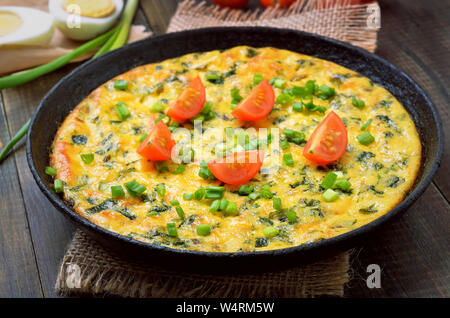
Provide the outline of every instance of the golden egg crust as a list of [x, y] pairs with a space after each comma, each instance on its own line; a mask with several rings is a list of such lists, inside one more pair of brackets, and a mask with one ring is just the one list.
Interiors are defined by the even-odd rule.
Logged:
[[[101, 85], [80, 103], [63, 122], [54, 140], [50, 163], [57, 171], [56, 178], [63, 180], [63, 195], [79, 215], [106, 229], [137, 240], [179, 249], [219, 252], [243, 252], [286, 248], [333, 237], [358, 228], [382, 216], [401, 202], [414, 183], [421, 162], [421, 144], [415, 125], [407, 112], [392, 94], [366, 77], [332, 62], [272, 47], [258, 48], [240, 46], [225, 50], [191, 54], [135, 68]], [[239, 193], [239, 186], [224, 185], [217, 180], [206, 180], [199, 176], [200, 162], [217, 158], [217, 146], [222, 140], [217, 133], [206, 133], [210, 127], [222, 132], [228, 127], [279, 128], [281, 148], [272, 141], [268, 142], [264, 167], [275, 159], [279, 162], [275, 173], [258, 175], [247, 184], [258, 194], [264, 185], [274, 197], [281, 199], [282, 209], [275, 210], [272, 197], [260, 197], [255, 200]], [[159, 119], [171, 124], [163, 115], [188, 83], [199, 75], [206, 89], [206, 100], [211, 103], [212, 118], [203, 121], [201, 135], [204, 147], [198, 150], [193, 143], [194, 161], [186, 164], [169, 161], [157, 165], [143, 158], [136, 152], [144, 135], [155, 120]], [[305, 143], [288, 142], [282, 132], [287, 128], [303, 133], [306, 141], [329, 111], [334, 111], [345, 123], [348, 133], [348, 144], [345, 154], [337, 161], [325, 166], [319, 166], [307, 160], [302, 154]], [[255, 73], [272, 82], [277, 101], [267, 119], [245, 124], [233, 117], [231, 112], [239, 96], [246, 97], [254, 86]], [[222, 212], [210, 212], [211, 199], [186, 199], [185, 195], [208, 186], [225, 186], [224, 199], [237, 204], [238, 215], [228, 217]], [[311, 96], [314, 105], [323, 107], [321, 111], [299, 107], [302, 99], [295, 96], [283, 99], [293, 87], [304, 87], [309, 83], [334, 89], [334, 94]], [[339, 178], [349, 181], [352, 186], [346, 190], [334, 189], [340, 196], [332, 202], [324, 201], [321, 183], [330, 171], [336, 172]], [[146, 187], [144, 194], [133, 196], [127, 190], [125, 184], [133, 180]], [[237, 149], [258, 146], [258, 136], [250, 133], [245, 145], [236, 144]], [[119, 117], [114, 105], [124, 102], [130, 114], [125, 120]], [[356, 139], [364, 131], [374, 136], [374, 141], [366, 146]], [[211, 224], [211, 233], [203, 237], [196, 232], [198, 224]], [[125, 196], [112, 199], [111, 186], [122, 186]], [[166, 223], [175, 223], [178, 237], [170, 237]], [[282, 156], [291, 153], [294, 163], [290, 166], [283, 163]], [[268, 227], [277, 228], [277, 235], [272, 237], [263, 231]], [[185, 215], [180, 218], [173, 200], [177, 200]], [[193, 125], [188, 121], [180, 125], [194, 134]], [[93, 154], [92, 162], [82, 160], [81, 154]], [[287, 212], [295, 212], [296, 220], [288, 218]], [[174, 173], [180, 164], [186, 169], [180, 173]], [[115, 85], [121, 80], [128, 85]], [[281, 150], [272, 152], [276, 145]]]

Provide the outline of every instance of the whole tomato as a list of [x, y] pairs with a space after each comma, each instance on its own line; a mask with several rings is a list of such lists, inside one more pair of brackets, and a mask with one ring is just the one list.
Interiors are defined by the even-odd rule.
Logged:
[[287, 7], [297, 0], [260, 0], [261, 5], [265, 7], [265, 8], [271, 6], [275, 6], [276, 4], [280, 4], [281, 7]]
[[222, 7], [227, 7], [235, 9], [240, 9], [244, 8], [247, 4], [249, 0], [211, 0], [213, 3]]

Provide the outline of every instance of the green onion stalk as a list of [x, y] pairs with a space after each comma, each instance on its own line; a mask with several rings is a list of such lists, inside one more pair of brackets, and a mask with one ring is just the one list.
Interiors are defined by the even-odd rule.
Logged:
[[[104, 53], [111, 51], [120, 47], [126, 43], [133, 18], [137, 8], [138, 0], [128, 0], [124, 9], [121, 20], [117, 26], [104, 34], [85, 43], [67, 54], [60, 57], [46, 64], [34, 68], [24, 72], [3, 77], [0, 77], [0, 90], [25, 84], [37, 78], [60, 68], [76, 58], [101, 46], [102, 46], [93, 57], [93, 59]], [[26, 134], [29, 127], [30, 119], [11, 140], [5, 146], [0, 153], [0, 163], [5, 159], [8, 153]]]

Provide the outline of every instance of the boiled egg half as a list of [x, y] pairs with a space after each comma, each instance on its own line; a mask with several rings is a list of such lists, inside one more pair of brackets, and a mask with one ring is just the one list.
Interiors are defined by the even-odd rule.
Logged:
[[0, 6], [0, 45], [7, 44], [36, 45], [45, 45], [49, 43], [53, 35], [54, 29], [54, 19], [50, 14], [33, 8], [13, 6]]
[[58, 29], [68, 37], [75, 40], [89, 40], [107, 31], [114, 23], [122, 11], [123, 5], [123, 0], [49, 0], [49, 12], [55, 19], [55, 24]]

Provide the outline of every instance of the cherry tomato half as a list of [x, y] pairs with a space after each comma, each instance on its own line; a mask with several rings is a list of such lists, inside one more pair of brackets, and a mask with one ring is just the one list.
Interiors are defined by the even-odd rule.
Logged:
[[178, 97], [176, 101], [171, 105], [169, 110], [166, 114], [176, 121], [179, 122], [189, 119], [195, 116], [200, 113], [204, 105], [206, 100], [205, 93], [205, 88], [199, 76], [195, 77], [181, 93]]
[[260, 150], [254, 150], [242, 152], [234, 153], [222, 158], [217, 159], [209, 162], [208, 166], [211, 172], [216, 178], [225, 183], [233, 185], [241, 185], [251, 180], [260, 170], [264, 159], [264, 152]]
[[322, 121], [317, 128], [316, 128], [306, 144], [304, 149], [303, 154], [307, 159], [319, 164], [327, 164], [340, 158], [344, 153], [347, 147], [348, 141], [347, 131], [343, 122], [337, 114], [331, 111]]
[[249, 0], [212, 0], [213, 3], [222, 7], [227, 7], [235, 9], [240, 9], [244, 8], [247, 4]]
[[252, 90], [248, 96], [232, 111], [232, 115], [238, 119], [245, 121], [254, 121], [259, 120], [263, 118], [269, 114], [272, 109], [274, 105], [275, 97], [274, 92], [272, 87], [267, 80], [263, 80], [256, 86]]
[[149, 134], [141, 144], [138, 149], [137, 153], [149, 160], [156, 161], [166, 160], [171, 158], [171, 151], [176, 142], [172, 139], [172, 135], [166, 124], [162, 121], [160, 121], [154, 125]]
[[297, 0], [260, 0], [261, 5], [265, 7], [274, 6], [277, 4], [280, 4], [281, 7], [287, 7]]

